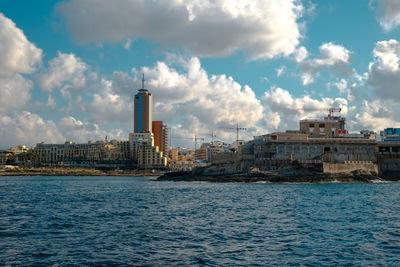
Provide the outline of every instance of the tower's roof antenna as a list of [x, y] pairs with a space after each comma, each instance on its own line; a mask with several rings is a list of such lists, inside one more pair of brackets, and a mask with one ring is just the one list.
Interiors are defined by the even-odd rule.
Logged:
[[144, 72], [142, 75], [142, 89], [144, 89], [144, 80], [145, 82], [144, 77]]

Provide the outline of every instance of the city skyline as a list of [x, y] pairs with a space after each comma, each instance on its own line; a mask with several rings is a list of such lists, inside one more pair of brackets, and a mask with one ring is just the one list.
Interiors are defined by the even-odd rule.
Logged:
[[[170, 127], [173, 136], [192, 137], [196, 134], [215, 132], [218, 139], [234, 142], [237, 133], [223, 129], [238, 125], [249, 129], [241, 134], [245, 140], [264, 133], [298, 128], [298, 121], [302, 118], [325, 115], [329, 107], [340, 107], [348, 122], [349, 130], [354, 132], [365, 129], [377, 131], [390, 127], [398, 127], [399, 95], [397, 85], [400, 80], [400, 5], [394, 0], [356, 1], [260, 1], [115, 1], [111, 10], [109, 1], [71, 1], [10, 1], [0, 6], [0, 58], [0, 94], [0, 149], [22, 144], [30, 146], [43, 141], [49, 143], [62, 143], [67, 140], [78, 142], [108, 138], [127, 139], [133, 128], [133, 98], [141, 84], [142, 74], [146, 77], [146, 87], [153, 96], [153, 120], [162, 121]], [[173, 145], [191, 147], [192, 141], [177, 138]]]

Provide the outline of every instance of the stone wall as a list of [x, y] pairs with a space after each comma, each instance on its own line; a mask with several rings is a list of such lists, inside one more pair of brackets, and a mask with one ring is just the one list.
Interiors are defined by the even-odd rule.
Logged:
[[356, 171], [360, 171], [371, 174], [378, 174], [378, 165], [375, 163], [371, 161], [346, 161], [343, 163], [339, 163], [323, 162], [323, 172], [326, 173], [334, 174], [339, 173], [346, 173]]
[[384, 153], [380, 153], [379, 155], [378, 153], [378, 164], [379, 174], [385, 177], [390, 177], [394, 178], [400, 176], [400, 155], [396, 155], [392, 154], [384, 155]]

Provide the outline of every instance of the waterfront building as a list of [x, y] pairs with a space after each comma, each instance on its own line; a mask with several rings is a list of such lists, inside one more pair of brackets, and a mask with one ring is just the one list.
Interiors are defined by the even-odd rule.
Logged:
[[385, 129], [380, 134], [380, 140], [385, 141], [387, 142], [400, 141], [400, 128], [387, 128]]
[[341, 116], [329, 116], [322, 118], [316, 118], [306, 119], [300, 120], [300, 132], [304, 133], [311, 137], [338, 137], [341, 135], [348, 133], [345, 127], [345, 118]]
[[152, 131], [154, 138], [154, 145], [158, 147], [160, 151], [162, 151], [164, 155], [167, 155], [169, 149], [168, 148], [168, 129], [166, 124], [165, 124], [161, 121], [153, 121], [152, 124]]
[[28, 152], [30, 150], [24, 145], [18, 145], [20, 146], [11, 147], [7, 150], [10, 152], [14, 154], [19, 154]]
[[34, 152], [36, 152], [38, 156], [38, 160], [40, 163], [55, 164], [59, 164], [65, 161], [65, 144], [45, 144], [42, 142], [38, 143], [34, 149]]
[[202, 146], [202, 147], [196, 150], [195, 153], [195, 157], [196, 161], [201, 161], [206, 162], [210, 161], [208, 159], [208, 154], [209, 148], [205, 146]]
[[172, 162], [178, 161], [179, 152], [179, 148], [171, 148], [169, 151], [169, 158], [170, 158]]
[[130, 159], [130, 149], [129, 140], [111, 140], [110, 142], [116, 147], [121, 154], [121, 157], [124, 159]]
[[89, 162], [91, 164], [95, 162], [105, 162], [121, 160], [126, 160], [125, 156], [117, 145], [116, 140], [112, 140], [115, 142], [109, 142], [106, 140], [102, 140], [100, 141], [89, 141], [88, 144], [87, 159]]
[[154, 146], [154, 138], [152, 133], [130, 133], [129, 138], [129, 145], [131, 153], [131, 158], [136, 165], [140, 168], [146, 169], [157, 168], [165, 168], [167, 164], [167, 160], [162, 151], [159, 151], [159, 148], [156, 146]]
[[64, 154], [65, 152], [64, 159], [65, 161], [71, 163], [82, 163], [88, 160], [88, 149], [89, 143], [77, 144], [73, 142], [69, 141], [64, 144]]
[[144, 88], [144, 75], [142, 81], [142, 88], [138, 90], [138, 93], [134, 97], [134, 133], [141, 133], [152, 132], [152, 94], [148, 90]]
[[96, 166], [100, 164], [104, 166], [108, 164], [113, 164], [113, 166], [117, 166], [118, 164], [124, 167], [131, 166], [131, 163], [129, 151], [129, 140], [101, 140], [99, 141], [90, 141], [87, 143], [79, 144], [69, 141], [68, 141], [63, 144], [50, 144], [38, 143], [32, 151], [37, 154], [38, 162], [42, 164], [59, 165], [68, 165], [73, 166], [77, 165], [84, 166]]
[[168, 137], [167, 126], [160, 121], [152, 122], [152, 95], [148, 90], [144, 88], [144, 75], [142, 81], [142, 87], [134, 97], [134, 132], [129, 134], [129, 149], [130, 159], [140, 168], [148, 169], [151, 168], [165, 168], [167, 164], [167, 159], [165, 156], [168, 150]]
[[7, 150], [0, 150], [0, 165], [6, 165], [7, 163], [7, 161], [12, 154], [13, 153], [11, 153]]

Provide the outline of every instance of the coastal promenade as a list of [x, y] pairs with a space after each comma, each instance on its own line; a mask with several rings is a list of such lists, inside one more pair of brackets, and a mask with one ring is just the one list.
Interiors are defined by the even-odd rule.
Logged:
[[114, 170], [107, 171], [103, 170], [82, 168], [56, 167], [39, 167], [37, 168], [31, 167], [27, 168], [1, 169], [0, 176], [62, 176], [159, 176], [160, 174], [149, 171]]

